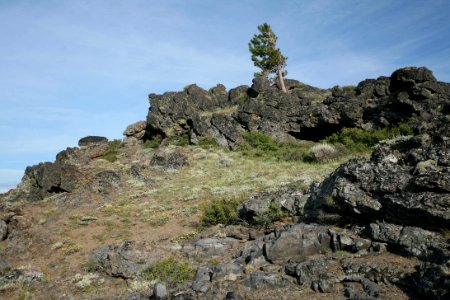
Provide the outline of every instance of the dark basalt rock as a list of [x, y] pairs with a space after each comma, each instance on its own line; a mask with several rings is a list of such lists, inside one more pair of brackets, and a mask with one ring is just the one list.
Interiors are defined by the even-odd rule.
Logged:
[[[288, 264], [285, 268], [285, 273], [296, 278], [299, 285], [311, 288], [315, 291], [319, 291], [323, 293], [330, 291], [336, 283], [342, 281], [343, 278], [338, 278], [343, 275], [335, 271], [340, 269], [339, 262], [335, 260], [327, 259], [317, 259], [309, 260], [305, 262]], [[329, 271], [333, 268], [333, 272]]]
[[0, 275], [0, 290], [16, 290], [25, 286], [31, 287], [35, 285], [43, 283], [45, 280], [44, 275], [41, 273], [33, 270], [17, 269], [12, 270]]
[[285, 186], [274, 192], [263, 192], [255, 194], [243, 202], [238, 209], [241, 217], [251, 223], [262, 217], [270, 211], [271, 206], [276, 205], [291, 216], [303, 216], [304, 212], [304, 207], [309, 197], [311, 192], [314, 188], [316, 184], [312, 184], [309, 188], [304, 186], [304, 182], [295, 182], [286, 186]]
[[132, 241], [127, 241], [117, 245], [105, 245], [96, 249], [90, 254], [89, 263], [89, 268], [93, 271], [103, 272], [113, 277], [130, 278], [138, 278], [142, 275], [144, 271], [151, 267], [160, 259], [164, 256], [164, 252], [155, 249], [144, 243], [139, 243]]
[[446, 259], [448, 260], [440, 264], [424, 264], [420, 266], [419, 271], [415, 277], [412, 285], [422, 294], [434, 299], [448, 299], [450, 296], [450, 259]]
[[369, 130], [396, 124], [414, 116], [429, 120], [433, 116], [441, 114], [448, 110], [450, 98], [450, 85], [436, 80], [431, 71], [425, 68], [410, 67], [397, 70], [391, 76], [364, 80], [355, 87], [336, 87], [326, 90], [313, 87], [294, 80], [286, 79], [287, 94], [279, 89], [277, 82], [274, 86], [265, 77], [256, 77], [253, 81], [252, 87], [240, 86], [227, 93], [223, 86], [219, 85], [207, 92], [195, 85], [188, 86], [183, 92], [173, 92], [160, 95], [150, 94], [150, 111], [147, 118], [147, 129], [146, 136], [188, 134], [194, 142], [201, 136], [213, 136], [220, 145], [233, 147], [243, 131], [257, 131], [277, 136], [291, 135], [297, 138], [317, 141], [346, 127], [357, 127]]
[[26, 168], [23, 182], [27, 181], [30, 186], [30, 191], [26, 194], [26, 198], [30, 201], [35, 201], [40, 200], [55, 193], [70, 192], [74, 190], [78, 187], [81, 174], [75, 166], [63, 164], [57, 162], [55, 163], [46, 162], [35, 166], [29, 167]]
[[80, 147], [87, 146], [95, 144], [106, 143], [108, 142], [108, 139], [106, 137], [96, 136], [87, 136], [83, 138], [81, 138], [78, 143], [78, 144]]
[[121, 184], [121, 179], [120, 175], [113, 171], [102, 171], [94, 175], [94, 178], [91, 186], [93, 191], [95, 192], [102, 193], [109, 193], [120, 188]]
[[394, 140], [382, 142], [375, 148], [370, 160], [362, 158], [352, 160], [341, 166], [328, 178], [321, 185], [318, 191], [306, 205], [312, 217], [317, 217], [323, 212], [332, 212], [354, 217], [367, 222], [385, 221], [400, 225], [417, 226], [427, 229], [438, 230], [450, 227], [450, 170], [448, 166], [449, 140], [450, 131], [443, 132], [440, 128], [436, 133], [437, 127], [448, 128], [448, 117], [443, 117], [435, 120], [436, 125], [431, 125], [431, 130], [415, 137], [401, 137]]
[[373, 240], [386, 243], [392, 246], [389, 250], [399, 252], [404, 255], [417, 257], [423, 260], [435, 260], [445, 256], [445, 242], [440, 234], [417, 227], [403, 226], [385, 223], [373, 223], [368, 226], [366, 233]]

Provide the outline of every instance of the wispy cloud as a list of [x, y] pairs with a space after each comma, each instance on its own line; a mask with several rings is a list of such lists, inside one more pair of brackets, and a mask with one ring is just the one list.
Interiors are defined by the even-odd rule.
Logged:
[[148, 109], [147, 94], [151, 92], [161, 93], [168, 90], [178, 90], [193, 82], [207, 89], [219, 82], [230, 88], [240, 84], [250, 84], [256, 68], [252, 65], [246, 45], [260, 23], [269, 22], [279, 36], [279, 44], [284, 54], [288, 56], [288, 76], [316, 86], [329, 87], [336, 85], [356, 84], [362, 79], [389, 74], [397, 68], [406, 65], [426, 65], [433, 69], [439, 80], [450, 81], [450, 25], [448, 21], [449, 1], [437, 0], [431, 5], [426, 1], [413, 0], [347, 1], [244, 0], [238, 1], [166, 0], [94, 1], [18, 0], [0, 2], [0, 107], [0, 168], [19, 168], [43, 160], [53, 159], [56, 153], [68, 146], [75, 146], [80, 137], [91, 134], [103, 135], [112, 138], [119, 138], [127, 124], [144, 119]]

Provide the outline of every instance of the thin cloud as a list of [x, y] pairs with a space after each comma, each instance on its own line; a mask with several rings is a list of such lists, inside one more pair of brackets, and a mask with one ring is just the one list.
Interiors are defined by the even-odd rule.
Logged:
[[21, 168], [39, 161], [51, 159], [67, 146], [75, 146], [80, 137], [95, 134], [119, 139], [127, 124], [145, 119], [148, 108], [147, 94], [151, 92], [162, 93], [168, 90], [181, 90], [186, 84], [195, 83], [206, 89], [220, 82], [231, 88], [241, 84], [250, 84], [256, 69], [251, 62], [247, 44], [259, 24], [267, 21], [279, 35], [279, 46], [288, 58], [288, 77], [313, 85], [326, 88], [336, 85], [353, 85], [366, 78], [388, 75], [397, 68], [407, 65], [424, 65], [431, 68], [439, 80], [450, 81], [450, 25], [447, 14], [450, 9], [450, 2], [437, 0], [431, 5], [427, 2], [410, 0], [388, 1], [296, 1], [292, 0], [270, 1], [245, 0], [241, 1], [154, 1], [148, 0], [116, 1], [21, 1], [0, 1], [0, 104], [3, 108], [0, 112], [0, 167]]

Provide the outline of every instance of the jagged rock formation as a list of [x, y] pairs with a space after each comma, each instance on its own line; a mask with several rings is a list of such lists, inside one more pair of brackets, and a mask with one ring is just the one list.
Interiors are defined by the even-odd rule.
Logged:
[[275, 85], [273, 86], [263, 78], [254, 79], [252, 87], [240, 86], [227, 92], [222, 84], [206, 91], [195, 85], [187, 86], [183, 92], [169, 92], [162, 95], [150, 94], [150, 110], [147, 117], [146, 139], [157, 136], [166, 137], [183, 134], [188, 134], [192, 143], [196, 143], [199, 137], [213, 136], [220, 145], [233, 147], [244, 131], [258, 131], [282, 137], [288, 135], [301, 139], [317, 141], [345, 127], [357, 127], [369, 130], [394, 124], [414, 116], [429, 120], [434, 115], [447, 111], [450, 91], [450, 84], [439, 82], [427, 68], [405, 68], [396, 71], [389, 77], [381, 77], [362, 81], [355, 87], [336, 87], [326, 90], [315, 88], [293, 80], [287, 80], [288, 93], [284, 93]]
[[[0, 292], [25, 285], [42, 290], [72, 283], [77, 290], [70, 293], [76, 299], [84, 289], [105, 282], [110, 287], [121, 286], [113, 280], [123, 280], [128, 285], [115, 298], [144, 299], [322, 299], [333, 297], [337, 299], [406, 299], [411, 298], [448, 299], [450, 291], [450, 239], [450, 85], [436, 80], [427, 68], [406, 68], [395, 71], [390, 77], [366, 80], [353, 87], [335, 87], [328, 90], [318, 89], [293, 80], [286, 80], [287, 94], [262, 78], [255, 79], [251, 87], [241, 86], [227, 92], [221, 84], [207, 91], [192, 84], [182, 92], [150, 96], [151, 107], [147, 120], [132, 124], [124, 131], [125, 143], [108, 142], [106, 138], [93, 136], [80, 139], [79, 148], [69, 148], [59, 153], [53, 163], [43, 163], [28, 168], [18, 188], [0, 197], [0, 239], [5, 245], [0, 251]], [[173, 241], [162, 232], [158, 240], [147, 241], [151, 234], [141, 228], [141, 240], [131, 241], [126, 234], [119, 243], [105, 242], [110, 236], [116, 236], [117, 224], [137, 231], [139, 219], [159, 225], [167, 221], [167, 215], [156, 215], [168, 209], [162, 202], [152, 206], [148, 203], [155, 195], [151, 191], [155, 186], [165, 184], [172, 174], [181, 173], [197, 162], [192, 158], [200, 148], [162, 146], [156, 150], [144, 149], [142, 142], [149, 139], [162, 139], [184, 134], [195, 144], [203, 137], [212, 137], [221, 145], [233, 148], [246, 131], [258, 131], [281, 137], [318, 140], [344, 127], [371, 129], [392, 125], [412, 117], [417, 120], [414, 136], [403, 136], [377, 144], [370, 158], [356, 158], [340, 166], [321, 183], [297, 181], [274, 190], [257, 193], [243, 201], [236, 211], [242, 221], [241, 225], [224, 226], [218, 225]], [[56, 242], [42, 232], [50, 222], [57, 222], [62, 234], [83, 232], [81, 228], [105, 229], [109, 235], [95, 234], [100, 245], [87, 244], [87, 275], [77, 274], [56, 284], [47, 282], [41, 272], [12, 267], [8, 259], [16, 254], [22, 256], [20, 262], [40, 256], [50, 258], [61, 248], [64, 254], [44, 268], [57, 269], [62, 260], [80, 250], [79, 245], [68, 240]], [[188, 261], [196, 270], [187, 281], [150, 284], [147, 277], [160, 261], [167, 257]], [[59, 220], [52, 210], [43, 212], [45, 219], [37, 220], [27, 217], [51, 200], [59, 210]], [[207, 190], [210, 196], [217, 191], [199, 183], [183, 201], [196, 201], [201, 190]], [[217, 156], [213, 165], [225, 172], [234, 162]], [[196, 169], [188, 172], [178, 183], [190, 181], [192, 176], [206, 170]], [[282, 212], [283, 220], [269, 218], [273, 211]], [[176, 186], [171, 184], [166, 191], [175, 195]], [[44, 245], [38, 254], [33, 251], [37, 245]], [[183, 217], [196, 212], [182, 210]], [[207, 149], [196, 158], [205, 159]], [[82, 206], [83, 215], [77, 211]]]

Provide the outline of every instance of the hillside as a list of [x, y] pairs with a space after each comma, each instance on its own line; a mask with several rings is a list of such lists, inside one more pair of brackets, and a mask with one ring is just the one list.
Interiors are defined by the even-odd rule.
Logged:
[[133, 123], [125, 129], [123, 141], [109, 141], [104, 137], [91, 136], [80, 139], [79, 146], [57, 153], [56, 160], [29, 167], [18, 187], [0, 196], [0, 298], [9, 299], [379, 299], [447, 299], [450, 291], [450, 115], [450, 84], [437, 81], [429, 69], [409, 67], [395, 71], [391, 76], [365, 80], [354, 86], [319, 89], [294, 80], [286, 80], [287, 94], [263, 78], [255, 78], [252, 86], [241, 86], [227, 91], [222, 84], [206, 91], [195, 85], [187, 86], [183, 91], [149, 95], [150, 107], [146, 120]]

